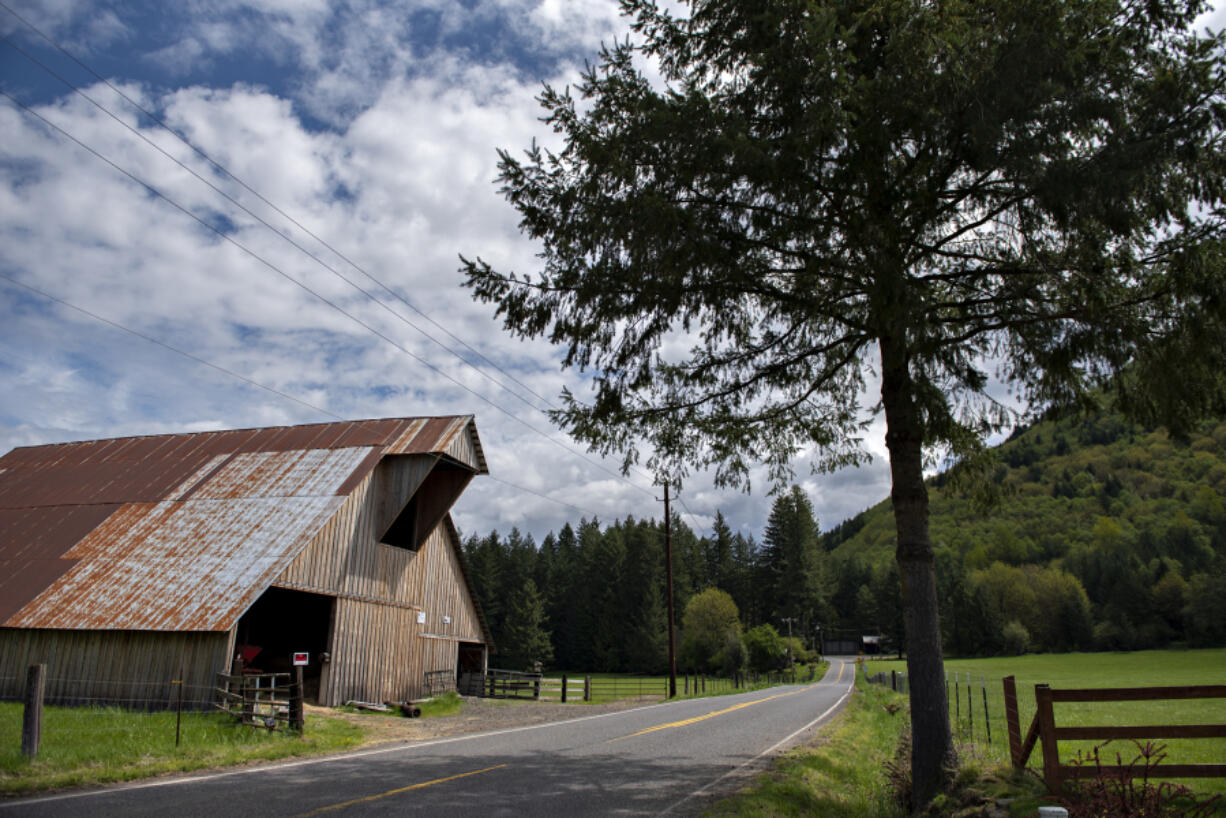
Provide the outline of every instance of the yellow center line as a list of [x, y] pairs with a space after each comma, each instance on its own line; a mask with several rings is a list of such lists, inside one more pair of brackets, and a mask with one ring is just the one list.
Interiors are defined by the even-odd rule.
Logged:
[[837, 684], [840, 682], [844, 671], [847, 665], [846, 662], [841, 662], [839, 672], [835, 682]]
[[506, 763], [489, 767], [394, 789], [378, 794], [355, 799], [323, 807], [296, 816], [293, 818], [306, 818], [328, 812], [342, 809], [359, 804], [368, 803], [395, 795], [455, 780], [506, 767]]
[[757, 704], [792, 695], [810, 689], [811, 686], [783, 693], [777, 694], [760, 699], [741, 703], [727, 708], [687, 719], [653, 726], [625, 736], [612, 739], [605, 743], [610, 743], [643, 735], [666, 729], [687, 726], [711, 718], [729, 713]]

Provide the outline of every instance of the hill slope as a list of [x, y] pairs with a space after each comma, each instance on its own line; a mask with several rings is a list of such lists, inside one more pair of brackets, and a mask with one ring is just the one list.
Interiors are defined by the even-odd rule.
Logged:
[[[1006, 492], [1000, 503], [985, 513], [969, 499], [950, 490], [943, 475], [931, 480], [931, 534], [937, 551], [947, 649], [962, 653], [989, 653], [1028, 646], [1039, 649], [1152, 647], [1182, 640], [1221, 644], [1226, 634], [1226, 506], [1226, 421], [1204, 423], [1186, 443], [1173, 442], [1165, 432], [1131, 425], [1115, 414], [1044, 421], [1017, 433], [997, 450], [1001, 461], [994, 477]], [[894, 545], [894, 524], [888, 499], [824, 535], [840, 583], [833, 604], [844, 624], [877, 622], [888, 632], [896, 628], [885, 604], [872, 605], [874, 580], [853, 589], [857, 578], [873, 577], [878, 585], [890, 571]]]

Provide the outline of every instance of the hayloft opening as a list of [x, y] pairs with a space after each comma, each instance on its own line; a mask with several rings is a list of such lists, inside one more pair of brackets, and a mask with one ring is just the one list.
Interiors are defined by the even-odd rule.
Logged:
[[411, 550], [418, 550], [449, 510], [473, 476], [472, 470], [441, 457], [433, 466], [404, 507], [392, 522], [379, 541], [384, 544]]
[[322, 655], [329, 649], [334, 597], [270, 586], [239, 620], [236, 638], [236, 651], [245, 655], [244, 665], [247, 670], [269, 673], [293, 673], [292, 654], [302, 652], [309, 653], [309, 662], [304, 668], [304, 696], [309, 700], [317, 702], [322, 665]]

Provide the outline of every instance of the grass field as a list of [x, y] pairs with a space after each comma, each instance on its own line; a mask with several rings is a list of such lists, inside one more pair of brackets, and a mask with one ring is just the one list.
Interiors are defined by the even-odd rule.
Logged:
[[[1010, 674], [1016, 677], [1021, 728], [1024, 735], [1035, 712], [1034, 685], [1043, 682], [1054, 688], [1086, 688], [1174, 686], [1226, 683], [1226, 649], [1114, 653], [1050, 654], [946, 661], [951, 719], [957, 723], [957, 737], [986, 759], [1007, 764], [1008, 754], [1001, 679]], [[1055, 716], [1057, 726], [1108, 726], [1195, 724], [1226, 724], [1226, 699], [1105, 703], [1056, 703]], [[1158, 742], [1166, 745], [1168, 763], [1220, 763], [1226, 759], [1226, 739], [1173, 739]], [[1108, 745], [1103, 754], [1105, 763], [1114, 763], [1117, 750], [1127, 764], [1137, 753], [1131, 742], [1116, 741]], [[1226, 779], [1199, 779], [1180, 782], [1199, 792], [1226, 793]], [[1083, 741], [1060, 742], [1061, 759], [1067, 761], [1090, 750], [1095, 742]], [[869, 675], [882, 670], [906, 671], [903, 661], [867, 661]], [[1041, 749], [1037, 746], [1029, 762], [1034, 769], [1041, 768]], [[986, 689], [988, 718], [985, 722], [983, 695]], [[991, 744], [988, 740], [987, 726], [991, 731]], [[958, 696], [954, 700], [955, 678]]]
[[360, 744], [364, 729], [339, 719], [308, 715], [304, 734], [274, 732], [238, 725], [227, 715], [216, 713], [184, 713], [180, 744], [175, 746], [176, 721], [174, 712], [143, 713], [111, 708], [44, 708], [42, 741], [37, 759], [31, 760], [20, 754], [22, 709], [21, 703], [0, 703], [0, 794], [11, 795], [58, 788], [132, 780], [158, 774], [237, 764], [253, 760], [269, 760], [342, 751]]

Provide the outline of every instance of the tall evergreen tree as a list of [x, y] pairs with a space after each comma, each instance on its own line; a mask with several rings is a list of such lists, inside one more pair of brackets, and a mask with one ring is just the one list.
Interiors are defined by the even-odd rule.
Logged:
[[[475, 296], [497, 303], [510, 331], [564, 345], [566, 365], [597, 370], [595, 397], [570, 401], [556, 417], [568, 431], [603, 452], [626, 452], [629, 465], [644, 444], [655, 472], [673, 479], [696, 466], [716, 466], [719, 481], [742, 482], [752, 461], [765, 461], [777, 481], [801, 451], [816, 451], [822, 466], [843, 466], [863, 457], [860, 391], [871, 373], [879, 378], [889, 457], [912, 685], [913, 787], [921, 806], [935, 795], [954, 760], [945, 694], [924, 468], [926, 447], [943, 446], [971, 459], [1009, 418], [987, 397], [988, 363], [1035, 405], [1088, 402], [1106, 381], [1120, 389], [1131, 411], [1186, 427], [1191, 417], [1226, 405], [1226, 311], [1220, 247], [1226, 228], [1225, 37], [1190, 30], [1206, 3], [1189, 0], [906, 0], [831, 2], [690, 0], [679, 17], [653, 0], [622, 0], [636, 37], [605, 49], [570, 93], [547, 88], [539, 99], [564, 145], [556, 152], [533, 146], [524, 162], [501, 153], [501, 189], [522, 214], [521, 229], [540, 242], [543, 267], [538, 282], [498, 273], [479, 260], [463, 264]], [[675, 354], [677, 331], [694, 334], [690, 354]]]
[[511, 594], [508, 601], [501, 645], [503, 664], [507, 669], [531, 670], [537, 661], [546, 666], [553, 660], [553, 652], [547, 628], [547, 622], [544, 604], [533, 579], [528, 578], [521, 587]]
[[788, 492], [777, 497], [773, 504], [763, 539], [763, 558], [767, 571], [771, 616], [777, 623], [787, 617], [806, 622], [824, 610], [826, 601], [823, 595], [828, 593], [824, 551], [820, 547], [817, 522], [808, 498], [799, 486], [793, 486]]

